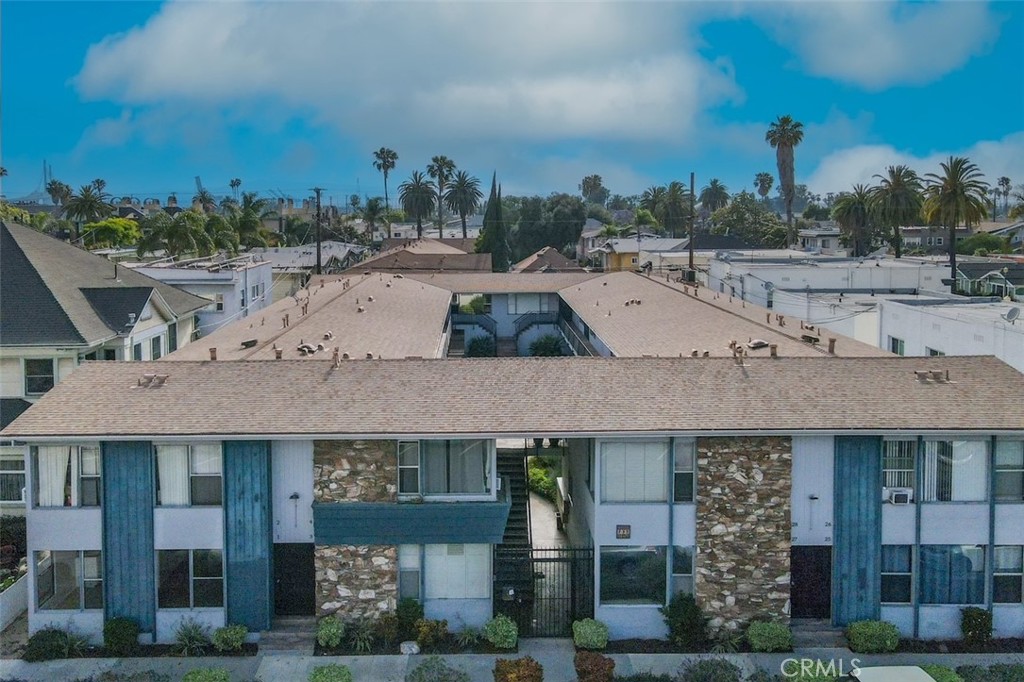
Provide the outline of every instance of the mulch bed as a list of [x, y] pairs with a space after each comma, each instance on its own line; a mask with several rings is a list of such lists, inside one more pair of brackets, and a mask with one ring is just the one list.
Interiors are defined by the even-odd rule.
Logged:
[[[88, 647], [83, 653], [82, 658], [151, 658], [174, 657], [182, 658], [186, 657], [179, 653], [176, 645], [162, 644], [153, 644], [149, 645], [139, 645], [131, 654], [116, 656], [107, 651], [104, 647]], [[254, 643], [244, 643], [240, 651], [232, 651], [220, 652], [211, 646], [206, 649], [204, 654], [193, 658], [212, 657], [238, 657], [255, 656], [258, 652], [258, 645]]]
[[1006, 638], [1002, 639], [993, 639], [985, 646], [970, 645], [961, 640], [900, 640], [898, 651], [904, 653], [952, 653], [956, 654], [971, 653], [1017, 653], [1024, 652], [1024, 638]]
[[[460, 645], [454, 636], [449, 636], [435, 646], [422, 651], [421, 654], [428, 655], [473, 654], [511, 655], [518, 653], [518, 646], [514, 649], [498, 649], [485, 640], [480, 640], [476, 644], [466, 647]], [[343, 642], [338, 648], [325, 648], [316, 643], [314, 654], [318, 656], [349, 656], [372, 655], [396, 655], [400, 654], [398, 642], [389, 646], [375, 642], [369, 651], [358, 651], [347, 642]]]

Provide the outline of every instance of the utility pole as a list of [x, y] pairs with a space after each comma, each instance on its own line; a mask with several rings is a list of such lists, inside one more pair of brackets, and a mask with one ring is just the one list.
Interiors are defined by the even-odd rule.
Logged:
[[316, 203], [316, 274], [322, 274], [322, 264], [321, 251], [322, 231], [321, 208], [321, 194], [324, 188], [314, 187], [311, 191], [315, 192]]
[[690, 203], [689, 226], [689, 237], [688, 244], [689, 256], [688, 265], [693, 282], [696, 283], [696, 276], [694, 260], [694, 235], [695, 191], [695, 175], [693, 171], [690, 174]]

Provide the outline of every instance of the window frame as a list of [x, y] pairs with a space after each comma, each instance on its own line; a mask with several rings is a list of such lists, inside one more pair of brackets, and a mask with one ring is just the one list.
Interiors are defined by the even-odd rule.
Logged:
[[[992, 473], [989, 465], [990, 439], [950, 437], [949, 438], [924, 438], [917, 459], [921, 468], [922, 490], [915, 492], [915, 499], [928, 504], [981, 504], [989, 501]], [[973, 499], [962, 499], [963, 492], [954, 487], [955, 480], [954, 469], [957, 465], [964, 466], [964, 460], [958, 460], [957, 448], [970, 443], [980, 444], [984, 451], [977, 454], [977, 461], [984, 470], [981, 474], [975, 476], [981, 496]], [[936, 449], [934, 467], [928, 463], [931, 457], [930, 448], [934, 443]], [[941, 499], [945, 493], [943, 486], [948, 487], [949, 499]], [[946, 452], [942, 452], [945, 445]]]
[[[52, 443], [32, 446], [30, 450], [32, 478], [31, 503], [32, 508], [52, 510], [59, 509], [99, 509], [102, 505], [102, 482], [103, 478], [102, 449], [99, 443]], [[44, 477], [40, 474], [39, 453], [40, 448], [51, 448], [72, 449], [68, 453], [68, 463], [64, 474], [62, 504], [40, 505], [40, 484]], [[81, 454], [83, 449], [93, 449], [97, 451], [98, 474], [86, 474], [84, 478], [97, 481], [97, 504], [82, 504], [82, 461]]]
[[[670, 582], [671, 594], [674, 595], [682, 593], [692, 595], [695, 591], [695, 584], [694, 584], [696, 549], [694, 546], [675, 546], [674, 544]], [[680, 552], [689, 552], [688, 572], [681, 572], [677, 570], [680, 562], [676, 561]], [[688, 591], [679, 588], [677, 585], [680, 580], [688, 581]]]
[[[222, 508], [224, 504], [224, 454], [222, 441], [206, 442], [200, 443], [154, 443], [152, 453], [154, 460], [154, 507], [159, 508]], [[161, 491], [159, 449], [165, 447], [186, 447], [185, 470], [187, 481], [188, 500], [186, 504], [166, 504], [161, 501]], [[202, 444], [207, 445], [215, 443], [219, 449], [219, 473], [215, 474], [204, 473], [194, 474], [193, 455], [195, 446]], [[219, 503], [194, 503], [194, 497], [193, 478], [214, 478], [220, 478], [219, 495]]]
[[[916, 488], [917, 460], [918, 451], [916, 439], [886, 439], [883, 443], [882, 456], [882, 484], [883, 502], [889, 502], [889, 492], [893, 490], [909, 489], [911, 493], [911, 502], [917, 502]], [[896, 447], [903, 451], [892, 452]], [[910, 468], [905, 467], [909, 460]], [[892, 466], [899, 463], [903, 466]], [[898, 485], [889, 485], [896, 482]], [[906, 481], [909, 474], [909, 482]]]
[[[32, 597], [36, 612], [69, 612], [102, 611], [104, 607], [103, 603], [104, 586], [102, 550], [33, 550], [30, 556], [32, 565], [34, 589]], [[51, 575], [47, 580], [52, 590], [46, 598], [46, 602], [56, 596], [56, 567], [55, 554], [75, 554], [74, 561], [76, 569], [77, 608], [48, 608], [40, 600], [40, 588], [44, 583], [42, 575], [48, 569], [40, 570], [40, 564], [49, 559]], [[97, 584], [100, 588], [100, 602], [98, 606], [86, 606], [86, 587]], [[85, 562], [86, 555], [97, 560], [96, 565], [99, 569], [99, 577], [88, 577]], [[43, 559], [42, 554], [48, 555]]]
[[[987, 546], [982, 544], [966, 545], [921, 544], [916, 564], [920, 576], [917, 581], [918, 586], [916, 598], [921, 605], [936, 605], [985, 606], [987, 585], [986, 574], [988, 562], [992, 560], [988, 555]], [[924, 592], [926, 585], [927, 577], [924, 569], [928, 548], [939, 547], [946, 548], [947, 553], [946, 558], [950, 560], [955, 553], [950, 550], [959, 546], [963, 557], [962, 549], [967, 548], [981, 553], [982, 566], [980, 571], [972, 571], [967, 575], [980, 573], [982, 587], [979, 601], [935, 601], [926, 598]], [[953, 576], [950, 572], [949, 578], [950, 582], [943, 586], [943, 591], [949, 593], [952, 589]]]
[[[164, 548], [155, 550], [156, 576], [156, 609], [166, 611], [224, 610], [226, 603], [225, 560], [225, 553], [223, 548], [193, 548], [189, 549], [171, 548]], [[161, 574], [160, 567], [161, 553], [186, 553], [188, 572], [187, 582], [188, 588], [188, 606], [161, 606], [160, 598], [161, 586]], [[220, 581], [220, 605], [195, 605], [196, 580], [203, 581]], [[216, 552], [220, 554], [220, 576], [196, 576], [196, 554], [200, 552]]]
[[[992, 600], [994, 604], [1020, 605], [1024, 603], [1024, 546], [1020, 545], [995, 545], [992, 559], [993, 569]], [[1016, 577], [1018, 585], [1017, 586], [1020, 596], [1016, 601], [998, 600], [996, 592], [996, 585], [997, 581], [1000, 577], [1004, 578], [1009, 577], [1011, 578]], [[1015, 549], [1018, 556], [1018, 565], [1012, 570], [1000, 570], [997, 565], [996, 558], [999, 554], [1001, 549]]]
[[[696, 442], [692, 440], [676, 440], [673, 446], [672, 495], [673, 504], [690, 504], [696, 502], [696, 463], [697, 457]], [[690, 456], [689, 469], [680, 468], [679, 456], [681, 448], [685, 448]], [[680, 486], [680, 476], [689, 476], [689, 486]], [[680, 499], [680, 489], [688, 489], [688, 496]]]
[[215, 294], [214, 302], [215, 312], [223, 312], [225, 308], [224, 305], [224, 294], [222, 293]]
[[[5, 499], [1, 494], [9, 485], [0, 482], [0, 505], [24, 505], [26, 501], [27, 491], [27, 472], [26, 459], [25, 454], [0, 455], [0, 480], [5, 481], [9, 477], [20, 477], [20, 485], [17, 485], [15, 478], [15, 486], [19, 493], [19, 499]], [[20, 466], [20, 468], [6, 468], [5, 463], [13, 463]]]
[[[661, 477], [662, 485], [661, 495], [654, 499], [608, 499], [609, 495], [607, 486], [609, 481], [605, 459], [606, 455], [605, 448], [611, 445], [653, 445], [664, 446], [664, 457], [674, 456], [669, 439], [624, 439], [622, 440], [602, 440], [596, 450], [596, 464], [600, 473], [600, 504], [616, 505], [621, 504], [664, 504], [668, 502], [670, 497], [668, 474], [668, 463], [663, 461], [660, 467], [656, 467], [657, 475]], [[646, 478], [646, 461], [644, 470]], [[624, 486], [623, 491], [624, 497], [626, 492]]]
[[143, 361], [143, 346], [142, 342], [138, 342], [133, 344], [132, 349], [132, 355], [133, 361]]
[[[404, 493], [402, 497], [436, 501], [492, 501], [496, 499], [496, 442], [492, 439], [443, 439], [418, 441], [419, 451], [419, 494]], [[451, 465], [452, 443], [482, 443], [484, 448], [484, 490], [480, 492], [431, 492], [427, 490], [428, 485], [427, 474], [427, 460], [428, 454], [426, 444], [430, 443], [445, 443], [446, 471]], [[448, 480], [446, 487], [450, 490], [452, 481]]]
[[[57, 382], [57, 360], [54, 358], [23, 358], [22, 368], [23, 370], [23, 387], [25, 396], [39, 396], [43, 395], [54, 388]], [[30, 390], [31, 379], [45, 379], [49, 377], [49, 387], [43, 390]], [[30, 363], [45, 363], [49, 363], [50, 372], [48, 374], [36, 372], [30, 373], [29, 366]]]
[[[423, 561], [421, 545], [407, 545], [398, 546], [398, 599], [411, 598], [421, 603], [423, 602]], [[403, 594], [408, 585], [415, 585], [415, 595]]]
[[156, 335], [150, 338], [150, 360], [158, 360], [163, 354], [163, 350], [162, 335]]
[[889, 344], [889, 350], [890, 352], [900, 356], [905, 356], [905, 340], [891, 335], [888, 336]]
[[[597, 593], [597, 602], [599, 606], [634, 607], [648, 608], [666, 605], [668, 582], [668, 547], [661, 545], [656, 546], [634, 545], [600, 545], [596, 550], [597, 572], [600, 584]], [[635, 599], [608, 598], [605, 591], [607, 586], [605, 561], [607, 554], [609, 558], [618, 553], [652, 553], [654, 560], [660, 560], [662, 566], [660, 583], [652, 586], [651, 594], [660, 594], [659, 600], [649, 600], [642, 597]], [[608, 572], [613, 570], [627, 578], [623, 584], [641, 585], [641, 580], [631, 579], [642, 570], [638, 560], [627, 576], [625, 565], [632, 558], [624, 556], [620, 559], [618, 568], [609, 567]]]
[[[880, 603], [883, 605], [912, 605], [915, 601], [915, 566], [914, 545], [882, 544], [882, 552], [883, 556], [885, 552], [885, 547], [904, 547], [909, 549], [909, 563], [907, 571], [886, 571], [884, 567], [884, 556], [882, 560], [883, 566], [881, 573], [881, 582], [884, 583], [886, 577], [896, 577], [901, 578], [906, 577], [909, 581], [909, 585], [907, 590], [909, 594], [909, 600], [900, 602], [886, 601], [880, 597]], [[880, 595], [884, 594], [884, 588], [880, 591]]]
[[[493, 546], [485, 543], [431, 543], [422, 546], [423, 550], [421, 557], [421, 601], [434, 600], [463, 600], [468, 599], [479, 600], [490, 599], [493, 591]], [[452, 583], [447, 583], [441, 593], [432, 592], [432, 578], [435, 574], [430, 568], [437, 568], [432, 564], [440, 558], [444, 558], [444, 575], [458, 579], [458, 574], [449, 561], [449, 557], [463, 557], [462, 566], [463, 574], [460, 579], [453, 582], [462, 591], [457, 594], [451, 593]], [[483, 561], [483, 566], [471, 566], [469, 557], [474, 557]], [[479, 569], [479, 574], [474, 579], [470, 579], [471, 568]], [[472, 593], [470, 587], [477, 587], [478, 593]]]
[[[1003, 504], [1024, 503], [1024, 441], [1003, 440], [997, 439], [995, 449], [995, 455], [993, 459], [994, 469], [994, 502]], [[1013, 474], [1018, 475], [1022, 478], [1020, 494], [1012, 497], [998, 494], [1000, 474]], [[1001, 449], [1015, 444], [1018, 452], [1009, 454], [1021, 457], [1020, 463], [1000, 464], [999, 460], [1001, 455], [1006, 451]]]
[[[421, 475], [422, 459], [421, 450], [419, 441], [398, 441], [396, 449], [397, 469], [397, 490], [399, 496], [422, 496], [422, 486]], [[403, 489], [403, 481], [402, 472], [410, 470], [415, 470], [416, 474], [415, 478], [416, 484], [416, 490], [407, 490]], [[402, 464], [402, 452], [403, 446], [411, 446], [415, 447], [416, 461], [415, 465]]]

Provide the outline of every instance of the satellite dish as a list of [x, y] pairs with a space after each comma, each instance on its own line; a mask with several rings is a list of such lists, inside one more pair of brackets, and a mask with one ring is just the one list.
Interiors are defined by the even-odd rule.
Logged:
[[1002, 318], [1012, 324], [1020, 317], [1020, 308], [1015, 306], [1010, 308], [1004, 315], [1001, 315]]

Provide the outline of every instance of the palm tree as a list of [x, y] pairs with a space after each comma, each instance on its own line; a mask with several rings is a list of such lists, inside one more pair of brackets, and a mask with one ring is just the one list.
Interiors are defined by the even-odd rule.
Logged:
[[239, 236], [227, 219], [220, 215], [212, 214], [206, 215], [204, 229], [212, 249], [211, 253], [225, 251], [232, 255], [236, 254], [239, 249]]
[[463, 239], [468, 238], [466, 217], [472, 214], [479, 208], [482, 197], [479, 180], [475, 177], [469, 176], [467, 172], [459, 170], [455, 175], [451, 186], [445, 194], [444, 199], [449, 210], [459, 215], [461, 220]]
[[773, 187], [775, 180], [773, 176], [768, 172], [760, 172], [755, 175], [754, 185], [759, 196], [761, 197], [762, 201], [767, 203], [767, 197]]
[[[395, 168], [398, 157], [396, 152], [386, 147], [382, 147], [374, 153], [375, 160], [373, 165], [376, 169], [383, 174], [385, 209], [390, 210], [388, 197], [387, 182], [390, 170]], [[390, 228], [389, 230], [389, 239], [390, 237]]]
[[113, 208], [104, 200], [104, 195], [92, 184], [81, 186], [78, 194], [72, 195], [67, 201], [63, 208], [63, 214], [76, 223], [76, 240], [79, 236], [79, 232], [83, 223], [96, 222], [108, 216], [113, 212]]
[[[604, 225], [601, 229], [596, 236], [610, 239], [619, 237], [621, 233], [619, 229], [613, 225]], [[639, 226], [637, 227], [638, 231], [639, 231]]]
[[672, 181], [666, 189], [662, 203], [664, 217], [661, 222], [673, 237], [677, 237], [677, 228], [680, 232], [684, 228], [690, 212], [690, 194], [687, 188], [680, 181]]
[[915, 172], [905, 165], [888, 166], [886, 176], [875, 175], [880, 181], [879, 185], [871, 190], [871, 208], [879, 223], [891, 230], [889, 241], [894, 249], [896, 258], [902, 257], [902, 243], [901, 226], [910, 226], [920, 221], [922, 212], [923, 201], [921, 181]]
[[238, 235], [240, 243], [246, 247], [267, 247], [267, 240], [262, 221], [272, 212], [267, 209], [268, 200], [264, 198], [259, 198], [257, 192], [243, 192], [241, 196], [241, 204], [229, 207], [228, 221]]
[[101, 178], [97, 178], [92, 181], [92, 185], [100, 196], [103, 197], [109, 196], [104, 191], [107, 184], [105, 180]]
[[422, 238], [422, 219], [431, 214], [435, 206], [436, 194], [436, 188], [433, 182], [425, 177], [420, 171], [414, 171], [409, 179], [399, 186], [401, 204], [407, 215], [416, 219], [418, 238]]
[[699, 196], [699, 201], [709, 212], [713, 212], [727, 205], [730, 197], [727, 187], [716, 178], [712, 178], [708, 185], [703, 188]]
[[213, 213], [216, 207], [216, 200], [212, 193], [207, 188], [200, 188], [192, 198], [192, 203], [200, 205], [204, 213]]
[[781, 188], [785, 206], [790, 243], [794, 243], [792, 206], [795, 195], [794, 172], [794, 148], [800, 144], [803, 138], [803, 124], [792, 119], [788, 114], [780, 117], [770, 125], [765, 138], [772, 148], [776, 149], [777, 163]]
[[237, 203], [238, 190], [242, 183], [241, 178], [234, 178], [230, 180], [229, 185], [232, 190], [233, 196]]
[[46, 191], [55, 205], [62, 206], [69, 200], [73, 192], [70, 186], [56, 179], [51, 179], [47, 184], [45, 188]]
[[832, 217], [839, 225], [847, 245], [853, 245], [853, 256], [858, 257], [864, 255], [869, 251], [871, 243], [871, 229], [873, 218], [871, 189], [862, 184], [855, 184], [852, 192], [842, 194], [836, 202], [832, 210]]
[[[377, 225], [386, 220], [386, 212], [383, 201], [380, 197], [374, 197], [368, 199], [362, 212], [362, 219], [371, 237]], [[390, 229], [390, 224], [388, 224], [388, 238], [391, 238]]]
[[1008, 216], [1008, 200], [1012, 184], [1010, 178], [1006, 176], [1000, 176], [997, 182], [1003, 197], [1003, 214]]
[[954, 157], [950, 156], [947, 161], [941, 164], [942, 174], [930, 173], [925, 176], [928, 183], [925, 192], [924, 214], [929, 223], [948, 226], [949, 232], [948, 242], [951, 272], [951, 291], [955, 294], [957, 290], [956, 241], [956, 229], [961, 221], [968, 227], [978, 223], [986, 216], [985, 197], [988, 186], [976, 164], [964, 157]]
[[444, 235], [442, 234], [443, 226], [443, 211], [445, 191], [446, 184], [456, 169], [455, 162], [443, 155], [432, 157], [431, 163], [427, 167], [428, 176], [436, 180], [437, 186], [437, 197], [438, 225], [439, 237]]
[[191, 254], [208, 255], [214, 251], [213, 240], [206, 230], [207, 217], [203, 214], [192, 210], [178, 212], [173, 218], [163, 211], [159, 211], [140, 220], [142, 235], [137, 247], [137, 254], [141, 256], [163, 250], [170, 256], [178, 257]]
[[664, 217], [663, 212], [665, 195], [667, 190], [664, 186], [652, 186], [644, 191], [640, 199], [639, 206], [648, 211], [664, 226]]

